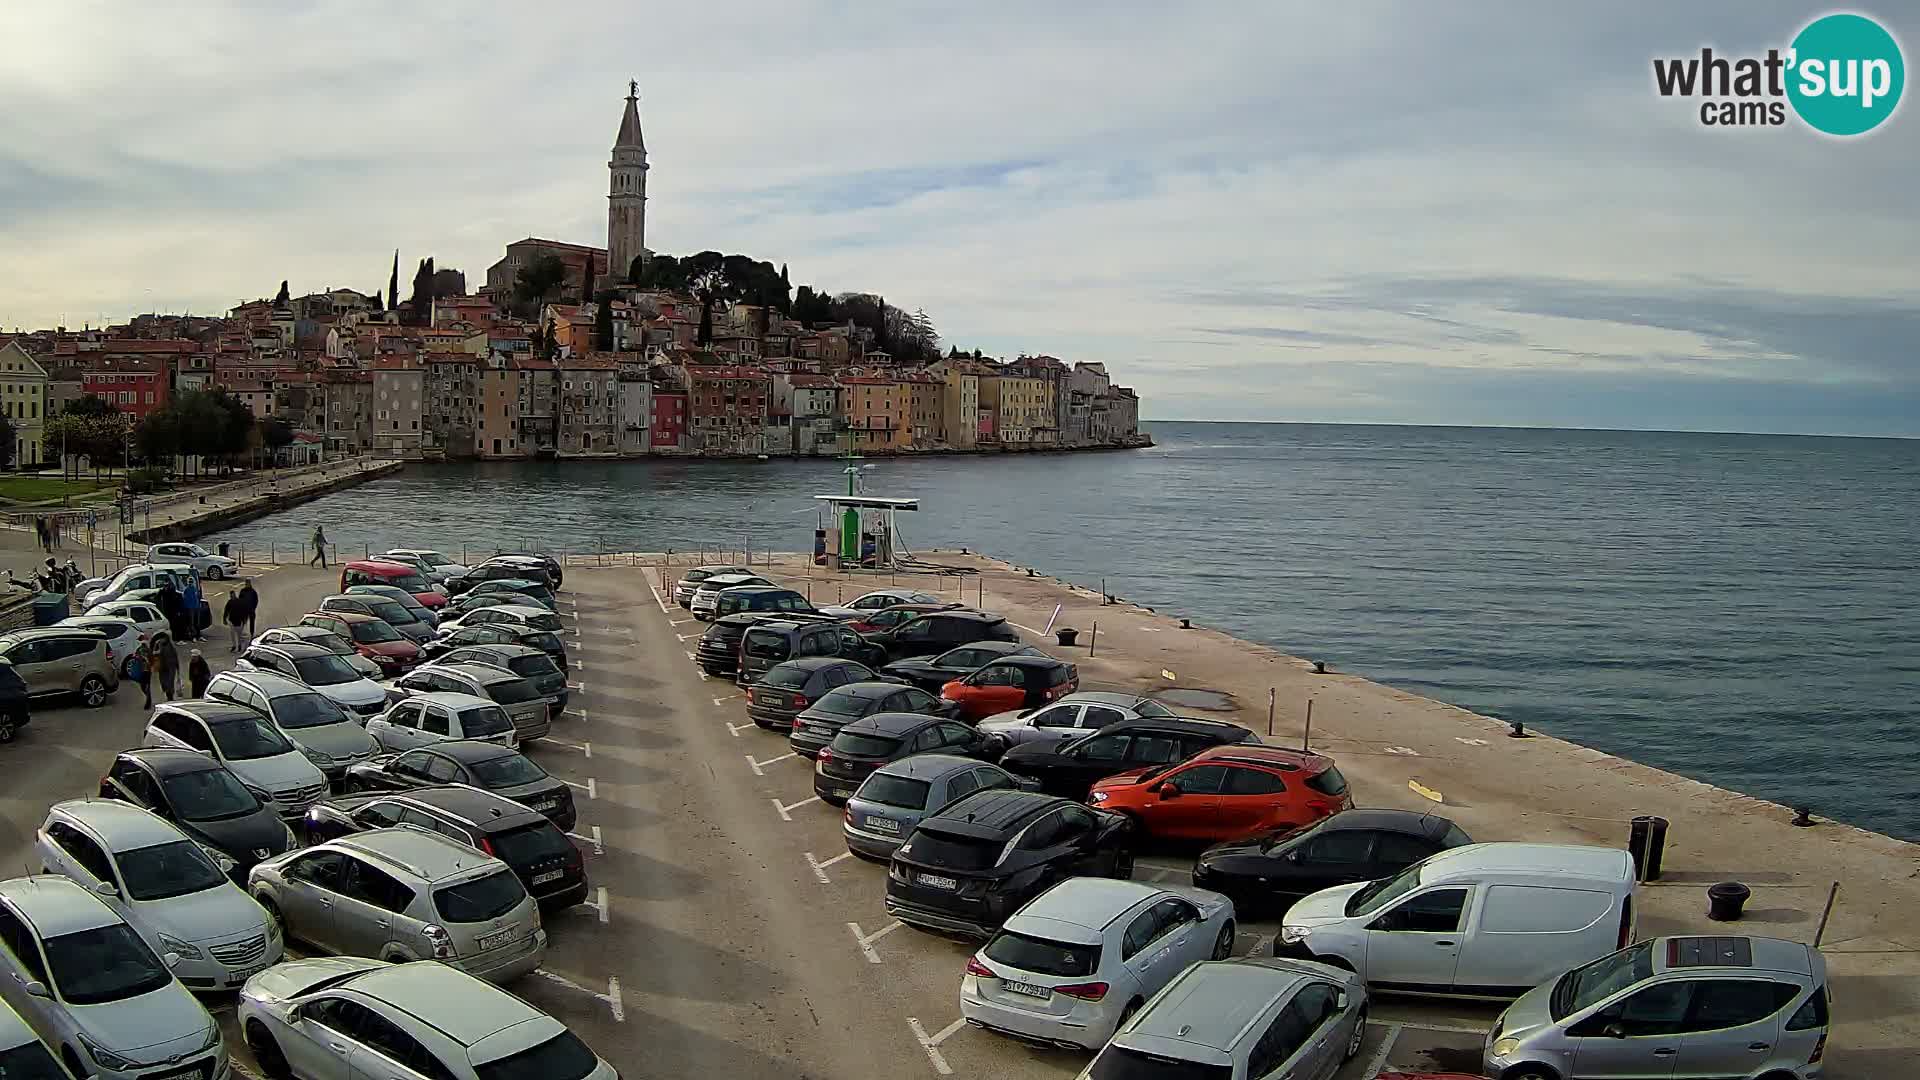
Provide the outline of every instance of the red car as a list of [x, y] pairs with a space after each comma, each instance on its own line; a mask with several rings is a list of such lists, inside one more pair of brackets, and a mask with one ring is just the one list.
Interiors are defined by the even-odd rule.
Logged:
[[845, 620], [845, 624], [856, 632], [864, 634], [891, 629], [917, 615], [962, 607], [957, 603], [907, 603], [892, 606], [874, 611], [864, 612], [854, 619]]
[[411, 594], [420, 605], [430, 610], [437, 610], [448, 604], [448, 597], [415, 569], [406, 565], [375, 560], [359, 560], [346, 563], [341, 570], [340, 591], [345, 592], [351, 585], [387, 585], [400, 588]]
[[942, 698], [957, 705], [956, 717], [972, 723], [1000, 713], [1040, 707], [1077, 690], [1079, 686], [1077, 666], [1050, 656], [1014, 654], [1001, 657], [963, 678], [946, 683], [941, 692]]
[[388, 623], [374, 616], [348, 612], [313, 612], [301, 617], [300, 623], [328, 630], [350, 641], [358, 653], [378, 665], [384, 675], [395, 675], [410, 669], [421, 661], [421, 653], [417, 645], [403, 636]]
[[1330, 758], [1313, 753], [1266, 746], [1237, 744], [1210, 748], [1182, 762], [1126, 772], [1095, 782], [1088, 802], [1101, 810], [1125, 814], [1149, 835], [1224, 841], [1303, 826], [1353, 806], [1346, 782]]

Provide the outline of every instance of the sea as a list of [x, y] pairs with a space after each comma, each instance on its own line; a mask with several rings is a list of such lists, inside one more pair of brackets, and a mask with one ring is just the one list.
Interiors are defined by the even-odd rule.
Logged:
[[[966, 546], [1288, 652], [1694, 778], [1914, 841], [1920, 831], [1920, 441], [1588, 430], [1157, 422], [1152, 449], [1093, 453], [869, 459], [856, 465], [863, 494], [918, 497], [921, 509], [898, 517], [908, 549]], [[845, 463], [829, 460], [748, 462], [644, 461], [423, 464], [209, 538], [256, 546], [303, 544], [318, 522], [341, 552], [403, 544], [478, 551], [502, 545], [585, 551], [810, 550], [819, 512], [812, 496], [846, 490]]]

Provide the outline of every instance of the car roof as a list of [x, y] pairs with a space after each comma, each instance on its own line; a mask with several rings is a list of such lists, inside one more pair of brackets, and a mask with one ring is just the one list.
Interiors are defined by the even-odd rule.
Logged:
[[1093, 703], [1116, 706], [1121, 708], [1132, 709], [1143, 703], [1152, 702], [1151, 698], [1139, 694], [1105, 691], [1079, 691], [1060, 698], [1057, 703]]
[[946, 651], [950, 653], [963, 650], [979, 650], [997, 654], [1002, 657], [1018, 654], [1023, 650], [1035, 648], [1022, 642], [1013, 642], [1001, 640], [982, 640], [954, 646]]
[[260, 720], [260, 714], [252, 709], [236, 703], [202, 698], [178, 700], [160, 703], [155, 711], [168, 710], [189, 714], [209, 723], [245, 719]]
[[1153, 1007], [1137, 1019], [1127, 1034], [1129, 1039], [1145, 1036], [1157, 1042], [1191, 1045], [1220, 1053], [1229, 1053], [1278, 998], [1291, 994], [1298, 986], [1316, 976], [1284, 966], [1233, 960], [1200, 962], [1187, 969], [1155, 1001]]
[[1203, 750], [1188, 760], [1188, 764], [1198, 761], [1213, 763], [1240, 763], [1311, 774], [1321, 772], [1333, 764], [1332, 759], [1313, 752], [1272, 746], [1228, 744]]
[[464, 764], [489, 760], [519, 753], [514, 749], [499, 744], [464, 740], [446, 740], [427, 744], [416, 749], [433, 751]]
[[384, 573], [414, 573], [414, 568], [396, 562], [386, 561], [375, 558], [354, 561], [347, 563], [343, 569], [353, 569]]
[[1057, 806], [1071, 802], [1054, 796], [1014, 789], [991, 789], [972, 793], [941, 809], [925, 820], [938, 823], [940, 827], [949, 831], [987, 837], [998, 836], [1022, 827], [1031, 819]]
[[886, 695], [906, 688], [905, 684], [875, 680], [863, 680], [838, 687], [828, 691], [829, 696], [834, 694], [866, 700]]
[[881, 712], [853, 721], [842, 728], [842, 732], [865, 733], [899, 736], [933, 723], [941, 722], [944, 718], [927, 714], [900, 712]]
[[226, 767], [214, 758], [196, 751], [173, 748], [135, 748], [119, 752], [117, 757], [140, 763], [158, 778], [207, 771], [223, 771]]
[[479, 825], [511, 822], [519, 825], [530, 819], [546, 820], [543, 815], [529, 807], [483, 789], [464, 784], [446, 784], [376, 794], [374, 798], [388, 798], [400, 801], [411, 801], [430, 806]]
[[752, 584], [731, 587], [722, 591], [734, 594], [744, 594], [749, 595], [773, 592], [789, 592], [793, 591], [781, 586], [770, 584]]
[[1166, 731], [1187, 734], [1231, 735], [1247, 733], [1249, 729], [1224, 721], [1208, 719], [1183, 717], [1135, 717], [1113, 723], [1097, 730], [1101, 734], [1123, 733], [1143, 730], [1154, 731]]
[[916, 754], [885, 765], [874, 771], [896, 777], [933, 781], [960, 770], [978, 767], [984, 763], [973, 759], [943, 754]]
[[496, 665], [475, 661], [460, 661], [449, 663], [443, 662], [424, 666], [437, 671], [449, 671], [463, 675], [483, 684], [509, 679], [516, 680], [522, 677], [507, 669], [501, 668]]
[[1813, 975], [1812, 952], [1808, 946], [1795, 941], [1742, 935], [1738, 936], [1679, 936], [1657, 939], [1653, 952], [1657, 970], [1675, 970], [1691, 968], [1740, 968], [1786, 972], [1802, 975]]
[[1445, 850], [1422, 862], [1421, 881], [1426, 882], [1483, 872], [1540, 872], [1629, 881], [1634, 877], [1631, 859], [1627, 850], [1586, 845], [1508, 842], [1474, 844]]
[[[510, 658], [525, 656], [547, 656], [544, 652], [534, 647], [512, 642], [480, 642], [460, 646], [456, 651], [473, 650], [485, 651], [497, 654], [503, 653]], [[480, 661], [455, 661], [452, 663], [484, 663]]]
[[182, 840], [185, 836], [179, 829], [149, 811], [120, 800], [96, 797], [91, 797], [58, 802], [50, 808], [84, 824], [104, 841], [109, 851], [127, 851]]
[[98, 897], [70, 879], [60, 875], [42, 874], [0, 881], [0, 894], [14, 906], [43, 938], [119, 924], [124, 921]]
[[348, 611], [320, 611], [316, 610], [305, 613], [309, 615], [320, 615], [350, 623], [380, 621], [377, 616], [360, 612]]
[[469, 1047], [494, 1034], [528, 1021], [543, 1019], [546, 1015], [517, 997], [460, 970], [437, 963], [402, 963], [375, 969], [350, 980], [345, 987], [396, 1007], [464, 1046]]
[[1074, 877], [1054, 886], [1021, 908], [1006, 924], [1007, 929], [1023, 933], [1021, 924], [1028, 919], [1039, 919], [1057, 927], [1072, 927], [1088, 933], [1087, 943], [1098, 943], [1099, 932], [1142, 902], [1162, 895], [1166, 890], [1141, 882], [1108, 878]]
[[922, 613], [929, 615], [938, 614], [945, 618], [986, 623], [990, 625], [1006, 621], [1005, 617], [997, 614], [989, 613], [966, 608], [953, 608], [951, 609], [937, 609]]
[[531, 604], [510, 603], [508, 604], [492, 605], [485, 608], [485, 610], [496, 611], [505, 611], [528, 615], [554, 615], [552, 611], [542, 606]]
[[408, 700], [424, 701], [446, 707], [457, 712], [481, 706], [492, 706], [496, 703], [486, 698], [464, 693], [447, 691], [434, 691], [414, 694]]
[[[315, 692], [305, 684], [276, 672], [257, 670], [231, 670], [220, 673], [216, 678], [232, 678], [250, 685], [271, 696], [282, 696]], [[266, 645], [259, 648], [281, 652], [294, 659], [333, 654], [313, 646], [297, 645]]]
[[464, 874], [498, 861], [484, 852], [438, 833], [419, 828], [400, 826], [348, 834], [330, 842], [410, 869], [430, 881], [438, 881]]
[[99, 640], [105, 640], [105, 636], [99, 631], [93, 628], [70, 626], [46, 626], [21, 629], [0, 634], [0, 641], [15, 642], [45, 638], [72, 637], [84, 637]]
[[854, 662], [846, 658], [831, 656], [813, 656], [780, 662], [775, 667], [813, 672], [839, 665]]
[[1314, 827], [1317, 832], [1340, 831], [1386, 831], [1419, 836], [1439, 837], [1455, 825], [1451, 820], [1436, 814], [1392, 809], [1368, 808], [1341, 810], [1322, 820]]

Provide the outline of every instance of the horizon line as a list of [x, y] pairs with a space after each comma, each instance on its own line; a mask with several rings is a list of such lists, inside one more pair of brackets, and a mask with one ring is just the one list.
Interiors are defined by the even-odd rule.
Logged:
[[1149, 418], [1142, 417], [1137, 422], [1144, 431], [1147, 424], [1237, 424], [1271, 426], [1392, 427], [1432, 429], [1546, 431], [1574, 431], [1602, 433], [1736, 435], [1741, 436], [1920, 441], [1920, 434], [1867, 434], [1788, 431], [1750, 431], [1696, 428], [1625, 428], [1590, 426], [1534, 424], [1489, 424], [1356, 421], [1240, 420]]

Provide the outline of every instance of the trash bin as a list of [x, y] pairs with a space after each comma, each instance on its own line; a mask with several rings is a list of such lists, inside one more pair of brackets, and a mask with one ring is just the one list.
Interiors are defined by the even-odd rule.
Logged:
[[44, 592], [36, 596], [32, 604], [32, 613], [34, 626], [50, 626], [68, 617], [70, 612], [69, 597], [66, 593]]
[[1661, 873], [1664, 847], [1669, 821], [1662, 817], [1642, 815], [1632, 818], [1630, 822], [1629, 849], [1634, 861], [1637, 880], [1645, 882], [1658, 880]]
[[230, 542], [218, 542], [217, 549], [219, 555], [223, 557], [230, 557]]
[[1058, 644], [1064, 647], [1070, 647], [1075, 644], [1078, 632], [1076, 628], [1064, 627], [1056, 631], [1057, 640]]
[[1739, 882], [1721, 882], [1708, 888], [1709, 905], [1708, 918], [1718, 921], [1736, 921], [1740, 919], [1744, 905], [1751, 895], [1750, 888]]

